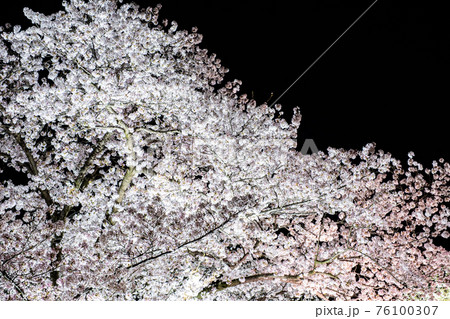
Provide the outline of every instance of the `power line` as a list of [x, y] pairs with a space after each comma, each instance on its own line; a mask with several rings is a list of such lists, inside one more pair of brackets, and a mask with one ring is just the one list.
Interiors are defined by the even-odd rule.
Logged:
[[334, 45], [336, 43], [363, 17], [378, 1], [379, 0], [375, 0], [354, 22], [329, 46], [308, 68], [283, 92], [270, 106], [274, 106], [293, 86], [315, 65]]

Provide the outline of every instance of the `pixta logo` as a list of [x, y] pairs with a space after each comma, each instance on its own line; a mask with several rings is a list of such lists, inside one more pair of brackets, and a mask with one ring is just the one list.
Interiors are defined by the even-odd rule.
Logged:
[[302, 155], [308, 155], [308, 151], [311, 151], [312, 154], [318, 153], [319, 150], [318, 149], [313, 139], [305, 139], [305, 140], [300, 151]]

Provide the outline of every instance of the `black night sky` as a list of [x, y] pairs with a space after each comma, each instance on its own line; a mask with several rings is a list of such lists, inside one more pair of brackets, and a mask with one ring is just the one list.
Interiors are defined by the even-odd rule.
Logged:
[[[429, 167], [433, 159], [449, 159], [446, 109], [449, 103], [450, 46], [449, 19], [445, 19], [444, 1], [380, 0], [279, 100], [288, 115], [293, 106], [300, 106], [303, 117], [299, 132], [299, 145], [306, 138], [313, 139], [321, 151], [330, 146], [358, 149], [370, 142], [375, 142], [378, 147], [403, 160], [407, 157], [407, 152], [414, 151], [418, 160]], [[160, 17], [177, 21], [181, 28], [186, 29], [196, 25], [204, 36], [203, 47], [216, 54], [230, 71], [226, 80], [241, 79], [244, 83], [242, 91], [255, 98], [260, 103], [268, 100], [273, 91], [272, 102], [301, 74], [372, 4], [375, 0], [316, 0], [294, 1], [276, 0], [256, 1], [230, 0], [226, 1], [136, 0], [142, 6], [155, 6], [158, 2], [163, 5]], [[8, 9], [1, 8], [0, 25], [6, 23], [27, 25], [22, 13], [24, 5], [47, 14], [61, 10], [60, 0], [44, 1], [14, 0]]]

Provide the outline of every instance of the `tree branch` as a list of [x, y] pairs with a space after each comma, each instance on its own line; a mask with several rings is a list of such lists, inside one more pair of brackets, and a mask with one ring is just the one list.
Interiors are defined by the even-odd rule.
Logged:
[[208, 286], [203, 289], [197, 296], [198, 300], [202, 298], [201, 295], [211, 292], [214, 288], [218, 291], [244, 284], [262, 281], [269, 281], [278, 279], [288, 283], [296, 283], [305, 278], [301, 275], [290, 275], [278, 276], [272, 273], [264, 273], [262, 274], [258, 274], [245, 277], [241, 279], [234, 279], [229, 282], [220, 281], [216, 281], [212, 283]]
[[201, 240], [209, 235], [213, 233], [217, 230], [221, 228], [230, 222], [237, 214], [233, 216], [232, 216], [214, 228], [210, 230], [201, 236], [186, 242], [180, 245], [174, 249], [173, 250], [169, 250], [154, 256], [145, 259], [137, 263], [131, 265], [126, 268], [129, 269], [133, 268], [150, 261], [156, 259], [165, 255], [170, 254], [188, 245]]
[[160, 130], [156, 130], [148, 128], [139, 128], [135, 130], [136, 132], [143, 131], [149, 133], [159, 133], [163, 134], [168, 133], [181, 133], [181, 131], [177, 129]]
[[[132, 166], [128, 167], [126, 172], [122, 180], [118, 193], [118, 197], [115, 202], [117, 204], [121, 204], [125, 196], [125, 193], [131, 184], [132, 180], [136, 173], [136, 166]], [[123, 128], [125, 135], [126, 141], [126, 145], [131, 154], [133, 161], [137, 160], [136, 159], [136, 155], [134, 149], [133, 137], [125, 123], [121, 120], [118, 120], [118, 124]], [[115, 205], [111, 212], [107, 212], [105, 215], [105, 219], [110, 225], [114, 225], [114, 222], [112, 220], [112, 215], [118, 211]]]
[[0, 270], [0, 274], [6, 279], [11, 282], [14, 286], [14, 287], [19, 294], [22, 298], [24, 300], [29, 300], [25, 295], [25, 294], [22, 288], [5, 272], [7, 271]]
[[[34, 159], [31, 151], [27, 146], [20, 134], [10, 132], [9, 127], [3, 123], [1, 124], [5, 131], [13, 137], [24, 152], [28, 160], [29, 165], [27, 166], [26, 166], [30, 174], [34, 175], [38, 175], [38, 170], [37, 165], [35, 159]], [[51, 206], [53, 203], [53, 201], [47, 189], [38, 189], [41, 196], [45, 201], [47, 205], [47, 206]], [[2, 106], [2, 111], [5, 112], [5, 111]]]
[[370, 259], [371, 260], [378, 266], [382, 269], [384, 270], [393, 278], [400, 284], [404, 287], [408, 287], [407, 284], [406, 284], [400, 280], [388, 269], [387, 268], [380, 265], [377, 260], [376, 260], [372, 257], [369, 255], [357, 250], [353, 248], [350, 248], [348, 249], [356, 252]]
[[[112, 135], [112, 133], [108, 132], [103, 137], [100, 142], [99, 142], [86, 160], [77, 177], [74, 184], [76, 190], [80, 190], [86, 182], [86, 176], [87, 172], [95, 159], [105, 149], [105, 145]], [[62, 213], [60, 217], [61, 219], [65, 219], [72, 208], [72, 205], [65, 205], [63, 209]]]

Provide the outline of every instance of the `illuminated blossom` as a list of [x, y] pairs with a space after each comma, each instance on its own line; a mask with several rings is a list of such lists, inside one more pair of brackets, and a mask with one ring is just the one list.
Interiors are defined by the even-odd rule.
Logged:
[[239, 93], [241, 82], [237, 80], [222, 84], [226, 70], [214, 55], [199, 47], [202, 37], [195, 28], [190, 32], [178, 30], [176, 22], [158, 22], [159, 6], [142, 10], [138, 6], [110, 0], [64, 1], [64, 11], [48, 16], [24, 9], [33, 26], [25, 30], [15, 27], [0, 32], [0, 160], [12, 169], [26, 174], [26, 183], [9, 180], [0, 180], [0, 300], [178, 300], [196, 298], [221, 300], [366, 299], [400, 300], [414, 293], [433, 299], [436, 291], [449, 286], [450, 254], [435, 241], [449, 236], [449, 191], [450, 165], [443, 160], [433, 162], [432, 169], [424, 169], [409, 153], [408, 168], [370, 143], [360, 151], [335, 149], [308, 156], [295, 151], [297, 131], [302, 116], [296, 108], [290, 121], [275, 117], [281, 106], [260, 105]]

